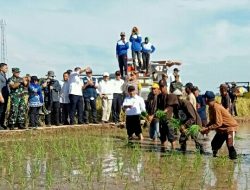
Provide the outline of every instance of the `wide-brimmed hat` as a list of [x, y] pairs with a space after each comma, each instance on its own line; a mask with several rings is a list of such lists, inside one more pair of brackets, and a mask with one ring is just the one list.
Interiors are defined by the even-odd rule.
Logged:
[[51, 77], [55, 77], [55, 75], [54, 71], [48, 71], [47, 75], [45, 76]]

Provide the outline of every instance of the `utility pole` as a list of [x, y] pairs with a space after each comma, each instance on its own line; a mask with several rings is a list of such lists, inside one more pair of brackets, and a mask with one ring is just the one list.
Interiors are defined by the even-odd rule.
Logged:
[[1, 63], [7, 63], [7, 51], [6, 44], [5, 33], [5, 29], [6, 23], [2, 18], [0, 21], [1, 37]]

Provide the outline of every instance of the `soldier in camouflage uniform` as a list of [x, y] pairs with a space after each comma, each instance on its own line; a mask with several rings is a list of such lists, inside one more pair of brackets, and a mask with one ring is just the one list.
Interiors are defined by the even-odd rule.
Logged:
[[28, 85], [28, 81], [20, 77], [20, 69], [18, 68], [12, 68], [12, 70], [13, 76], [8, 79], [8, 82], [10, 90], [10, 111], [9, 116], [8, 123], [10, 130], [13, 130], [16, 126], [20, 129], [25, 129], [25, 122], [26, 106], [24, 92], [24, 88]]

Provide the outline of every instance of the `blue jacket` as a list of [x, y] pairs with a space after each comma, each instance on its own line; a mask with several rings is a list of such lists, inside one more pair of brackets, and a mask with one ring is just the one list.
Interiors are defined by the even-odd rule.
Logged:
[[116, 48], [116, 54], [119, 56], [128, 54], [127, 53], [128, 48], [129, 50], [129, 43], [127, 42], [125, 43], [121, 40], [120, 39], [117, 43]]
[[155, 47], [150, 43], [147, 43], [147, 45], [144, 41], [141, 45], [142, 47], [142, 52], [145, 53], [153, 53], [155, 51]]
[[[95, 87], [93, 87], [96, 85], [98, 81], [97, 80], [96, 78], [92, 77], [92, 78], [94, 85], [94, 86], [88, 86], [83, 90], [83, 96], [85, 99], [96, 98], [97, 96], [97, 92]], [[88, 82], [88, 78], [86, 76], [82, 78], [84, 85]]]
[[28, 88], [28, 95], [29, 93], [28, 103], [30, 107], [39, 107], [43, 105], [43, 101], [42, 90], [39, 84], [30, 83], [30, 84]]
[[130, 38], [130, 42], [132, 43], [131, 48], [132, 51], [141, 51], [142, 50], [141, 43], [142, 39], [140, 35], [131, 35]]
[[200, 94], [197, 98], [196, 96], [197, 105], [199, 105], [198, 109], [197, 110], [198, 113], [201, 119], [201, 120], [205, 120], [207, 119], [206, 110], [206, 106], [205, 97], [201, 95]]

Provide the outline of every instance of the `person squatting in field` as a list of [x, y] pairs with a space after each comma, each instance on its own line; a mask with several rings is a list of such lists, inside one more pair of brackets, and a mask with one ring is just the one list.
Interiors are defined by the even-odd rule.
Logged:
[[[174, 109], [174, 113], [176, 118], [180, 119], [182, 125], [180, 128], [180, 133], [179, 142], [181, 150], [181, 151], [185, 152], [187, 148], [187, 143], [186, 143], [188, 139], [187, 129], [189, 128], [193, 125], [197, 125], [202, 126], [202, 123], [198, 113], [191, 103], [187, 100], [183, 99], [183, 95], [181, 91], [177, 89], [172, 93], [175, 94], [178, 98], [178, 102], [177, 109]], [[195, 135], [191, 134], [191, 136], [195, 143], [196, 149], [202, 154], [204, 153], [203, 144], [199, 141], [198, 136], [199, 135]]]

